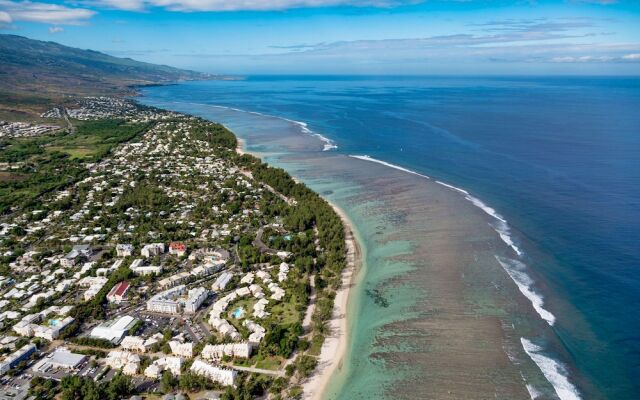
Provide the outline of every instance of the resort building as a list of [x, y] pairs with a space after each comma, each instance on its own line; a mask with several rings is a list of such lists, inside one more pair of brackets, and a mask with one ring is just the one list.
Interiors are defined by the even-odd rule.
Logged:
[[164, 370], [167, 370], [171, 372], [173, 376], [181, 376], [182, 359], [178, 357], [169, 357], [163, 357], [156, 360], [148, 367], [144, 371], [144, 375], [150, 378], [156, 379], [159, 378]]
[[194, 373], [198, 375], [204, 376], [214, 381], [226, 386], [235, 386], [235, 381], [237, 374], [236, 370], [226, 369], [220, 368], [207, 363], [198, 359], [193, 362], [190, 370]]
[[152, 312], [174, 314], [178, 314], [180, 311], [180, 302], [178, 301], [178, 297], [185, 292], [186, 288], [183, 284], [182, 285], [166, 290], [153, 296], [147, 303], [147, 310]]
[[193, 357], [193, 343], [188, 342], [186, 343], [182, 343], [176, 340], [172, 340], [168, 342], [171, 349], [172, 354], [177, 356], [189, 358]]
[[250, 358], [252, 350], [252, 345], [246, 341], [241, 343], [233, 343], [214, 345], [209, 344], [204, 347], [201, 354], [203, 358], [216, 361], [221, 359], [225, 356], [241, 358]]
[[229, 272], [223, 272], [216, 280], [212, 285], [212, 290], [217, 292], [219, 291], [223, 291], [231, 280], [233, 276], [233, 274]]
[[206, 299], [208, 295], [208, 290], [202, 287], [200, 287], [189, 290], [187, 299], [185, 302], [184, 312], [192, 314], [195, 313], [202, 304]]
[[138, 355], [131, 353], [127, 351], [123, 351], [115, 350], [116, 351], [111, 351], [105, 359], [105, 364], [110, 367], [116, 370], [122, 369], [122, 372], [127, 375], [135, 375], [140, 367], [140, 358]]

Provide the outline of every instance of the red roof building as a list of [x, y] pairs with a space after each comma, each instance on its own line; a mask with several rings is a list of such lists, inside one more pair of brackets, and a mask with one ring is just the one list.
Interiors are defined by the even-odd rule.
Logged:
[[178, 255], [179, 257], [183, 256], [186, 252], [186, 246], [184, 243], [178, 242], [171, 242], [169, 246], [169, 253], [172, 254]]
[[107, 298], [109, 302], [119, 303], [125, 299], [130, 286], [127, 281], [122, 281], [114, 286], [108, 294]]

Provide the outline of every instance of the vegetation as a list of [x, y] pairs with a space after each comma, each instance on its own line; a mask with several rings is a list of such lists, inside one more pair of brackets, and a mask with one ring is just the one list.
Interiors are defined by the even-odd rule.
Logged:
[[84, 122], [79, 125], [76, 133], [66, 132], [61, 134], [24, 138], [0, 139], [0, 163], [10, 163], [18, 168], [4, 174], [4, 179], [0, 179], [0, 214], [6, 214], [11, 208], [19, 205], [26, 209], [43, 206], [37, 200], [45, 193], [62, 189], [86, 176], [88, 172], [85, 163], [97, 161], [109, 153], [114, 146], [133, 139], [149, 128], [148, 124], [128, 124], [121, 120], [100, 120]]
[[100, 383], [96, 383], [92, 378], [85, 378], [75, 375], [65, 376], [60, 383], [61, 392], [59, 396], [60, 400], [117, 400], [134, 393], [134, 387], [130, 377], [117, 372], [108, 382]]

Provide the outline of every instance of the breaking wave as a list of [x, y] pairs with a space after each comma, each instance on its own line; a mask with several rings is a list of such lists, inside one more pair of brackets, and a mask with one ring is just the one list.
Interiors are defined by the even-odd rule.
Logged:
[[576, 387], [568, 380], [566, 368], [561, 363], [554, 359], [543, 354], [543, 348], [524, 338], [521, 338], [521, 342], [525, 351], [538, 367], [549, 382], [553, 387], [560, 400], [580, 400], [581, 397]]
[[264, 117], [275, 118], [289, 122], [296, 125], [300, 128], [303, 133], [311, 135], [316, 137], [324, 143], [323, 151], [328, 151], [338, 149], [337, 144], [332, 140], [318, 133], [316, 133], [309, 129], [307, 123], [286, 118], [262, 113], [254, 111], [250, 111], [226, 106], [214, 105], [210, 105], [212, 107], [230, 110], [234, 111], [247, 113]]
[[544, 298], [533, 289], [533, 280], [526, 272], [526, 265], [520, 261], [497, 256], [495, 256], [499, 263], [516, 284], [522, 294], [529, 300], [536, 311], [549, 325], [553, 326], [555, 322], [555, 316], [550, 312], [544, 308]]

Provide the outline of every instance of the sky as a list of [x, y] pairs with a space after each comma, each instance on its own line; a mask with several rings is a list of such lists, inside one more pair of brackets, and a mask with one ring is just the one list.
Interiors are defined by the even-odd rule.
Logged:
[[263, 0], [0, 0], [0, 32], [53, 41], [75, 47], [97, 50], [111, 55], [217, 74], [369, 74], [418, 75], [640, 75], [640, 0]]

